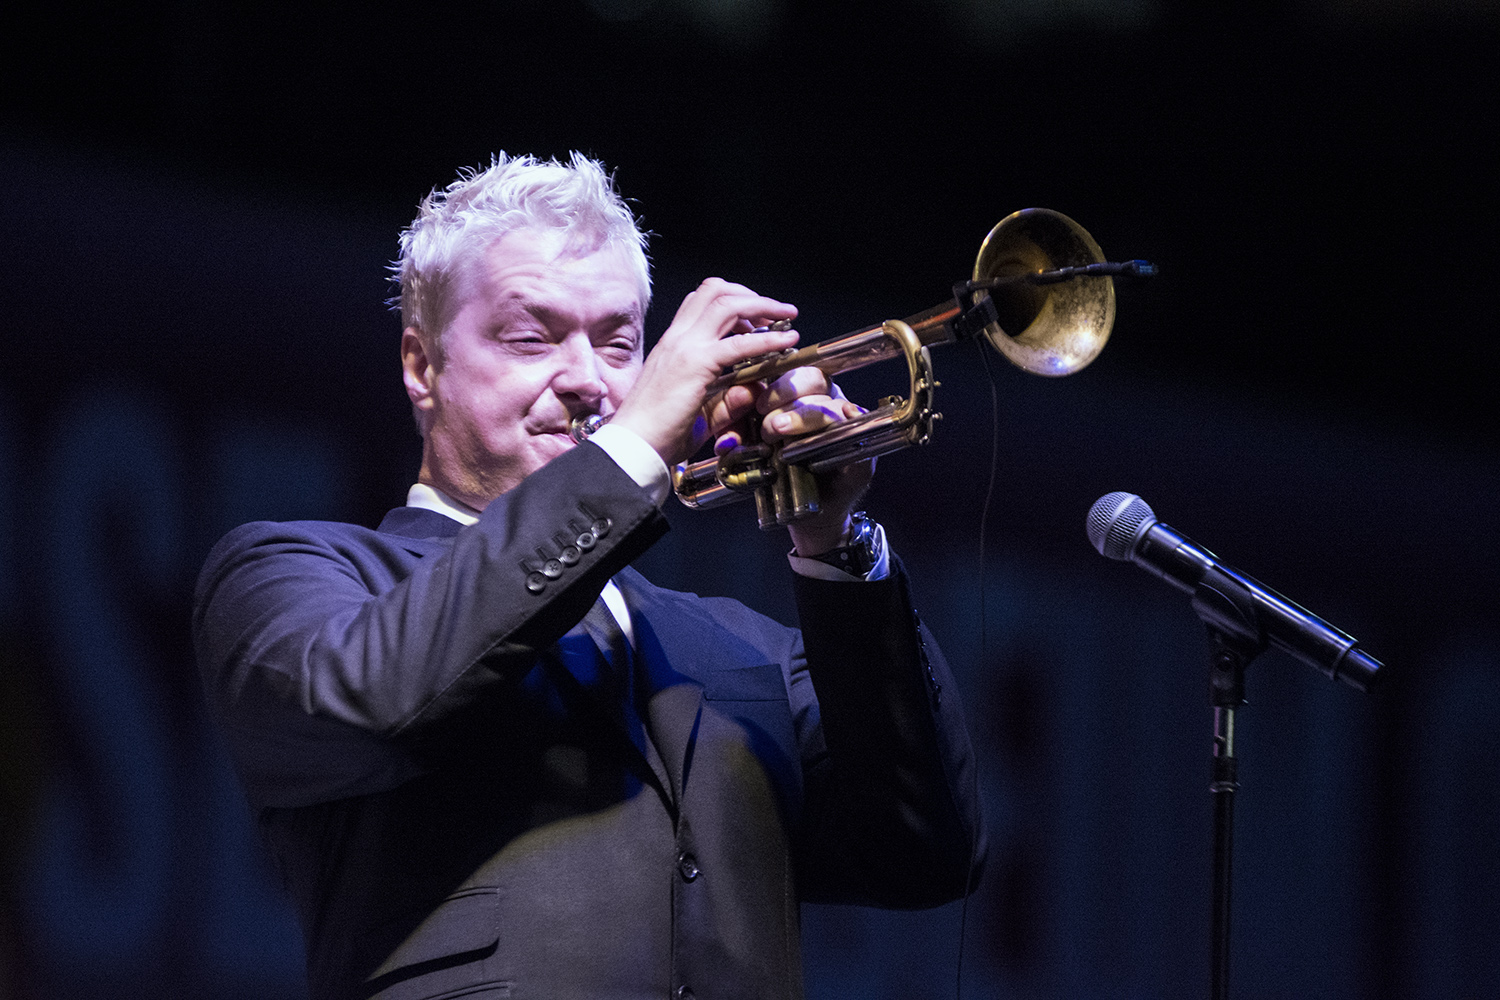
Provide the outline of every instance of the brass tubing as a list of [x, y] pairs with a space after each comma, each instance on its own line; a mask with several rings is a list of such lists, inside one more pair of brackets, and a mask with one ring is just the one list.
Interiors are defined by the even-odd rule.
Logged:
[[[831, 376], [902, 356], [903, 346], [888, 335], [883, 325], [875, 325], [822, 342], [768, 357], [726, 372], [709, 385], [709, 392], [717, 392], [732, 386], [772, 380], [799, 367], [816, 367]], [[954, 342], [954, 336], [947, 324], [959, 315], [958, 305], [950, 300], [904, 320], [925, 347]]]

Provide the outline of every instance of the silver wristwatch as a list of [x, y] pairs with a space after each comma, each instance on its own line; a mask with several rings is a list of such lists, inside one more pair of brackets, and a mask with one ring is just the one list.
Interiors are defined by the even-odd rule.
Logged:
[[857, 577], [866, 577], [878, 563], [881, 555], [876, 521], [869, 518], [865, 512], [860, 511], [850, 514], [851, 523], [846, 543], [823, 554], [807, 557], [834, 567]]

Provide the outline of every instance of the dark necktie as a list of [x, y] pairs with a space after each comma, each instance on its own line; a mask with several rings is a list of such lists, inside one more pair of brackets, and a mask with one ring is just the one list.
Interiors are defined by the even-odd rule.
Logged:
[[631, 651], [622, 629], [601, 596], [593, 605], [583, 619], [584, 627], [594, 641], [609, 670], [609, 675], [615, 684], [619, 684], [621, 693], [629, 696], [632, 670]]
[[620, 724], [643, 757], [648, 755], [646, 733], [638, 710], [634, 655], [619, 623], [601, 597], [592, 606], [581, 623], [597, 649], [599, 659], [597, 695], [605, 708]]
[[582, 621], [558, 643], [563, 670], [558, 678], [580, 712], [599, 715], [607, 719], [621, 752], [626, 756], [627, 795], [634, 795], [642, 783], [652, 787], [676, 823], [677, 812], [673, 796], [669, 793], [666, 772], [643, 723], [640, 707], [640, 666], [618, 622], [601, 598], [595, 602]]

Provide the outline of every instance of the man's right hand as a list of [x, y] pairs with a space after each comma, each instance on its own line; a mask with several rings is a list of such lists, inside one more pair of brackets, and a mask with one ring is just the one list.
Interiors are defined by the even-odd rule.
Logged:
[[714, 427], [726, 426], [754, 409], [756, 394], [746, 386], [735, 386], [709, 400], [709, 386], [728, 368], [747, 359], [793, 347], [799, 339], [796, 331], [751, 331], [779, 320], [792, 320], [798, 312], [795, 306], [757, 294], [745, 286], [710, 277], [684, 299], [672, 322], [644, 363], [638, 380], [614, 416], [612, 422], [634, 432], [655, 449], [669, 468], [692, 457], [710, 434], [710, 406]]

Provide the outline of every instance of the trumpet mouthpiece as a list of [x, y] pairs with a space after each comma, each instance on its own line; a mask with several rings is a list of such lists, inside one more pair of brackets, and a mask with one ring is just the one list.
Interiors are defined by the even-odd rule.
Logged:
[[590, 413], [576, 415], [570, 422], [569, 432], [574, 441], [581, 444], [608, 422], [609, 417], [598, 413]]

